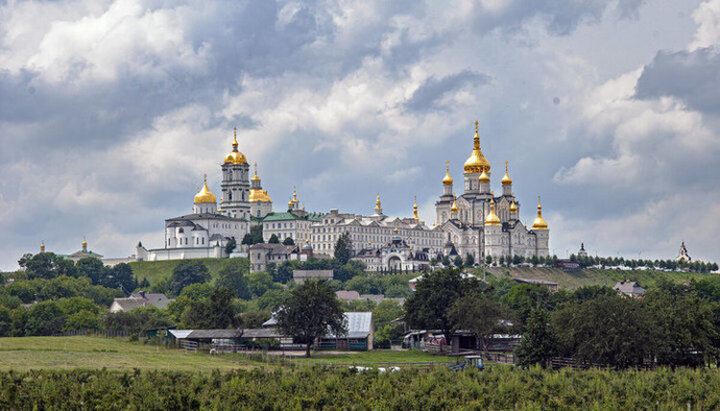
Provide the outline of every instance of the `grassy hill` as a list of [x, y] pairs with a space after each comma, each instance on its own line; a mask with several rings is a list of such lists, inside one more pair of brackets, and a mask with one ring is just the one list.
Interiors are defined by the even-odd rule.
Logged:
[[120, 339], [84, 336], [75, 337], [42, 337], [0, 338], [0, 370], [50, 369], [54, 370], [73, 369], [99, 369], [104, 367], [110, 370], [159, 369], [181, 371], [209, 371], [215, 369], [226, 370], [235, 369], [240, 366], [238, 359], [221, 356], [210, 356], [206, 354], [189, 352], [182, 350], [165, 348], [137, 343], [131, 343]]
[[694, 279], [698, 280], [711, 277], [718, 274], [708, 274], [681, 272], [649, 271], [637, 270], [628, 271], [609, 269], [589, 269], [573, 271], [566, 271], [554, 268], [519, 268], [494, 268], [487, 268], [487, 272], [498, 278], [515, 278], [538, 279], [559, 283], [560, 288], [575, 289], [583, 286], [596, 285], [614, 286], [616, 282], [627, 279], [637, 282], [645, 287], [650, 286], [661, 280], [669, 280], [675, 282], [684, 282]]
[[[167, 261], [145, 261], [131, 262], [130, 265], [134, 274], [138, 281], [146, 279], [152, 284], [163, 278], [169, 278], [175, 267], [183, 260], [171, 260]], [[210, 274], [213, 279], [217, 277], [219, 272], [225, 264], [248, 264], [248, 260], [244, 258], [240, 259], [226, 259], [204, 258], [195, 261], [201, 261], [207, 268]]]

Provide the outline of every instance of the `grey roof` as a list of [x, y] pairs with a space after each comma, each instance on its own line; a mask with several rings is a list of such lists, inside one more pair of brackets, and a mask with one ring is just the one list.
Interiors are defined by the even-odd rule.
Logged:
[[144, 305], [152, 305], [158, 308], [165, 309], [169, 303], [174, 300], [168, 298], [165, 294], [161, 293], [153, 293], [139, 292], [130, 295], [130, 298], [133, 298], [145, 300], [146, 304]]
[[[372, 333], [372, 312], [344, 312], [347, 328], [347, 334], [339, 337], [344, 338], [364, 338]], [[329, 333], [325, 338], [337, 338], [333, 333]]]
[[349, 291], [344, 290], [340, 290], [335, 292], [336, 297], [341, 300], [352, 301], [354, 301], [360, 298], [360, 294], [356, 291], [353, 290]]
[[172, 218], [165, 220], [168, 222], [187, 220], [197, 220], [201, 219], [208, 220], [221, 220], [239, 222], [245, 222], [249, 220], [241, 218], [234, 218], [221, 214], [198, 213], [196, 214], [190, 214]]
[[613, 289], [621, 292], [628, 295], [642, 295], [645, 293], [646, 289], [637, 284], [636, 282], [627, 280], [629, 281], [621, 281], [616, 284]]
[[513, 280], [519, 283], [536, 284], [543, 285], [556, 286], [559, 284], [557, 283], [540, 279], [533, 279], [517, 278], [513, 278]]
[[285, 337], [275, 328], [262, 328], [260, 329], [245, 329], [242, 338], [278, 338]]
[[206, 330], [193, 330], [184, 338], [189, 339], [228, 339], [239, 338], [243, 336], [243, 329], [208, 329]]

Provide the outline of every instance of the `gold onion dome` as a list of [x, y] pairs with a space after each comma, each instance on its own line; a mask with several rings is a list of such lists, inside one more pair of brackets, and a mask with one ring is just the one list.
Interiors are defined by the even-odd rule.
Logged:
[[236, 127], [234, 133], [234, 139], [232, 145], [234, 150], [226, 156], [224, 160], [223, 164], [231, 163], [237, 165], [248, 163], [245, 155], [238, 151], [238, 143], [236, 137]]
[[266, 190], [256, 189], [250, 189], [249, 198], [249, 202], [271, 202], [271, 198]]
[[251, 181], [259, 181], [261, 180], [258, 175], [257, 172], [257, 163], [255, 163], [255, 166], [254, 175], [251, 179]]
[[414, 199], [413, 212], [413, 216], [416, 221], [419, 221], [418, 210], [416, 195]]
[[447, 161], [446, 164], [446, 174], [442, 181], [444, 185], [451, 185], [453, 184], [453, 180], [451, 176], [449, 174], [449, 161]]
[[456, 213], [458, 212], [458, 208], [455, 197], [451, 206], [451, 211], [452, 213]]
[[199, 192], [194, 196], [194, 203], [216, 203], [217, 200], [215, 195], [209, 190], [207, 186], [206, 178], [205, 176], [203, 186]]
[[508, 163], [506, 160], [505, 165], [505, 174], [501, 181], [503, 186], [510, 185], [512, 184], [512, 181], [508, 174]]
[[548, 226], [547, 222], [543, 219], [542, 214], [542, 206], [540, 202], [540, 197], [538, 197], [537, 216], [532, 225], [533, 230], [547, 230]]
[[464, 169], [466, 173], [477, 173], [490, 170], [490, 164], [484, 156], [481, 151], [480, 146], [480, 141], [478, 133], [478, 123], [476, 120], [475, 125], [476, 132], [474, 138], [474, 147], [472, 152], [470, 156], [464, 164]]
[[490, 182], [490, 178], [488, 174], [487, 174], [485, 170], [483, 170], [481, 175], [480, 175], [478, 179], [480, 183], [488, 183]]
[[288, 208], [291, 209], [293, 208], [294, 204], [292, 200], [292, 198], [288, 203]]
[[495, 212], [495, 205], [494, 200], [491, 199], [490, 204], [490, 210], [485, 220], [485, 225], [490, 225], [494, 226], [501, 225], [501, 221]]
[[515, 213], [517, 212], [517, 208], [516, 204], [513, 199], [513, 202], [512, 200], [511, 204], [509, 209], [511, 213]]
[[296, 188], [294, 186], [293, 193], [293, 197], [292, 202], [298, 205], [299, 201], [297, 198]]

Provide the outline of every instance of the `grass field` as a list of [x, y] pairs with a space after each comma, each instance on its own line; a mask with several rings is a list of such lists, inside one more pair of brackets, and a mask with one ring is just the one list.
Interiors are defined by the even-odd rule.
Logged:
[[177, 349], [170, 349], [137, 343], [131, 343], [120, 339], [82, 336], [80, 337], [40, 337], [0, 338], [0, 370], [19, 370], [42, 369], [54, 370], [75, 369], [100, 369], [117, 370], [148, 369], [186, 371], [209, 371], [215, 369], [226, 370], [235, 369], [241, 366], [237, 358], [229, 358], [189, 352]]
[[[139, 343], [133, 343], [117, 338], [79, 336], [77, 337], [42, 337], [0, 338], [0, 370], [28, 370], [103, 369], [122, 371], [137, 369], [152, 370], [197, 371], [224, 370], [261, 366], [267, 363], [258, 359], [234, 354], [211, 356], [205, 353], [188, 352], [181, 349], [171, 349]], [[414, 350], [407, 351], [374, 350], [367, 352], [351, 352], [335, 354], [324, 352], [314, 352], [312, 359], [296, 358], [299, 365], [308, 365], [342, 363], [434, 362], [447, 361], [451, 359]], [[270, 357], [270, 366], [275, 364]]]
[[709, 274], [678, 272], [650, 271], [635, 270], [629, 271], [606, 269], [590, 269], [574, 271], [568, 271], [552, 268], [494, 268], [487, 268], [487, 272], [499, 278], [516, 278], [541, 279], [558, 283], [560, 288], [573, 289], [584, 286], [597, 285], [613, 286], [616, 282], [627, 279], [637, 282], [645, 287], [654, 285], [658, 281], [666, 279], [675, 282], [682, 282], [694, 279], [698, 280], [719, 274]]

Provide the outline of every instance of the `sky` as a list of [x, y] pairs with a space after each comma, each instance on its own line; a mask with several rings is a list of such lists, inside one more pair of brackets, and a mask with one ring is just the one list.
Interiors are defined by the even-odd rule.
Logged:
[[13, 270], [22, 253], [36, 253], [43, 240], [49, 252], [70, 253], [79, 249], [84, 236], [92, 250], [108, 257], [129, 257], [139, 240], [147, 247], [162, 247], [164, 219], [190, 213], [194, 195], [206, 173], [211, 191], [220, 192], [220, 162], [231, 149], [233, 127], [237, 127], [239, 148], [257, 168], [277, 210], [283, 209], [296, 185], [299, 198], [308, 210], [371, 214], [379, 191], [386, 215], [410, 216], [417, 195], [421, 218], [431, 227], [447, 160], [458, 191], [462, 190], [462, 165], [469, 155], [477, 119], [483, 152], [491, 164], [493, 191], [500, 193], [504, 162], [508, 161], [522, 220], [531, 224], [538, 195], [542, 196], [543, 214], [550, 226], [550, 251], [562, 258], [577, 250], [582, 241], [591, 254], [632, 258], [675, 258], [682, 240], [694, 258], [719, 262], [720, 200], [720, 0], [613, 0], [337, 1], [200, 1], [120, 0], [8, 1], [0, 5], [0, 270]]

